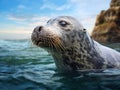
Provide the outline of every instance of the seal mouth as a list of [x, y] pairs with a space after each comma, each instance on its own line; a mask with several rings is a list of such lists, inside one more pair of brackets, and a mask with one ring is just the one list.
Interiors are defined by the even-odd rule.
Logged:
[[31, 37], [31, 39], [33, 43], [34, 44], [39, 47], [47, 49], [55, 50], [59, 51], [58, 50], [60, 51], [61, 49], [62, 51], [66, 49], [65, 48], [63, 45], [63, 43], [62, 43], [60, 38], [56, 36], [57, 37], [53, 36], [47, 36], [46, 37], [44, 36], [45, 37], [41, 36], [37, 37], [39, 36], [35, 37], [34, 36], [33, 34]]
[[36, 40], [36, 45], [39, 46], [40, 46], [44, 43], [40, 40], [38, 40], [37, 42]]

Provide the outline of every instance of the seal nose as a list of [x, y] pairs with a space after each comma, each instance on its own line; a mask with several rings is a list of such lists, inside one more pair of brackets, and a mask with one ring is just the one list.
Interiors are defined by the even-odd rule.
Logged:
[[43, 28], [43, 26], [39, 26], [35, 28], [34, 31], [35, 32], [41, 32]]
[[43, 27], [41, 25], [38, 29], [39, 33], [41, 31]]

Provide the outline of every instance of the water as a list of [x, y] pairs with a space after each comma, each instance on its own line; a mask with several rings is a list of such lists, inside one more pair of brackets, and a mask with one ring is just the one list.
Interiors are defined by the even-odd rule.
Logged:
[[[54, 63], [54, 61], [50, 54], [43, 50], [43, 49], [36, 47], [32, 45], [31, 44], [30, 40], [0, 40], [0, 90], [120, 90], [120, 70], [118, 69], [108, 69], [102, 72], [88, 72], [68, 73], [64, 74], [56, 72], [56, 67]], [[118, 44], [113, 44], [107, 45], [119, 51], [120, 51], [120, 43], [116, 43]]]

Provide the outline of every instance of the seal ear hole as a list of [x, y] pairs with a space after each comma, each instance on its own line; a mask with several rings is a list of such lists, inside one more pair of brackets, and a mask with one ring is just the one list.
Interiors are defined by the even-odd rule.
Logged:
[[86, 31], [86, 29], [83, 29], [83, 31]]
[[84, 32], [86, 32], [86, 29], [83, 29]]
[[41, 31], [43, 27], [41, 25], [38, 30], [40, 32]]

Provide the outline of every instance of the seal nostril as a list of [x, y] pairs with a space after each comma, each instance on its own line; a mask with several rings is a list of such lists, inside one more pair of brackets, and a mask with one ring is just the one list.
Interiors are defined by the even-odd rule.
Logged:
[[42, 26], [40, 26], [38, 30], [40, 32], [42, 30]]

